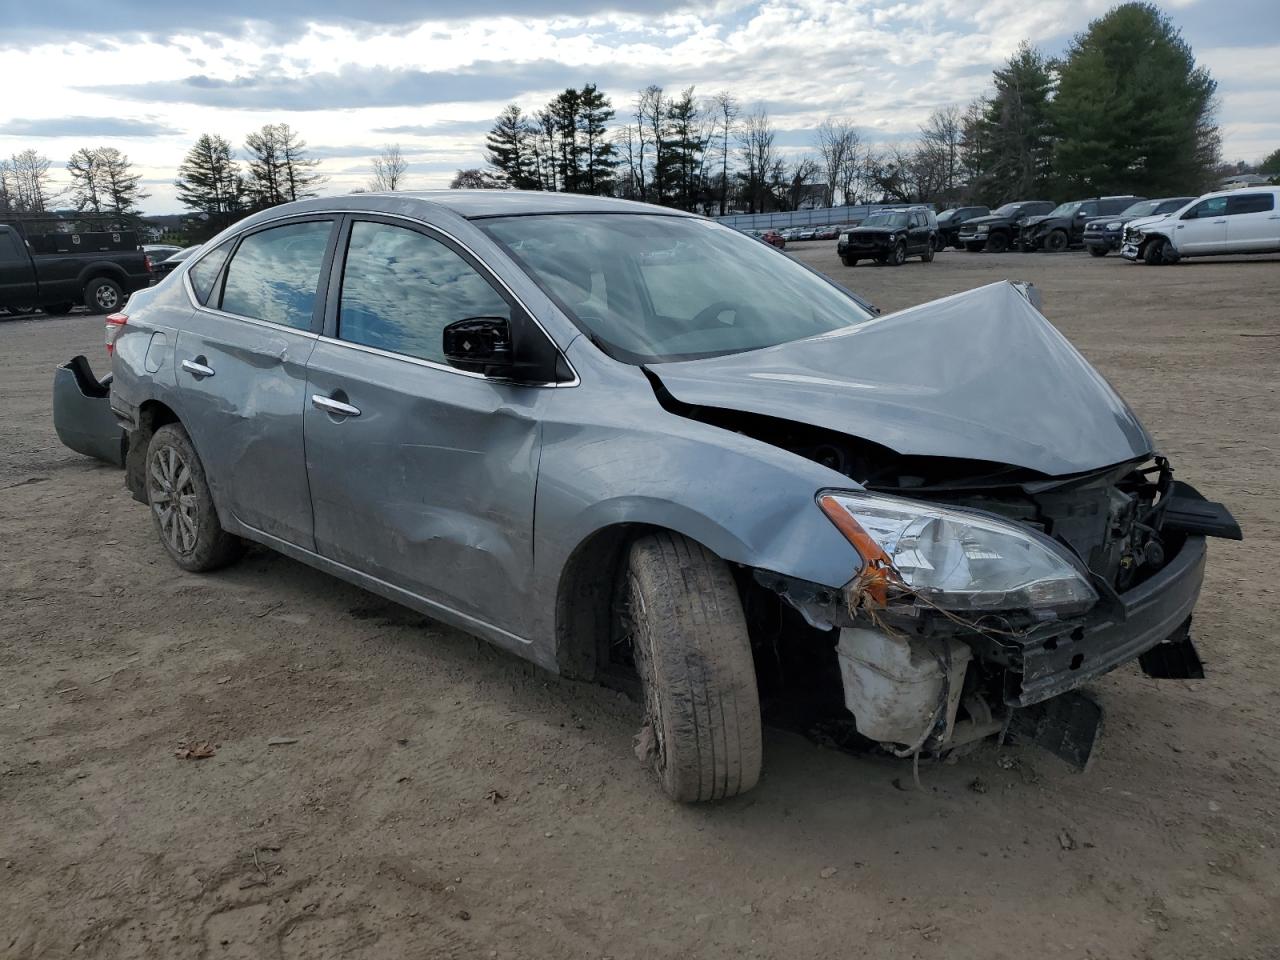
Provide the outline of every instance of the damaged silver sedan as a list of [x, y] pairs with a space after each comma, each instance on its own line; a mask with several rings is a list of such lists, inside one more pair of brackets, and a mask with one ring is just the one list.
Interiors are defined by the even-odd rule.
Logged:
[[55, 378], [55, 423], [69, 447], [125, 464], [127, 486], [148, 508], [161, 543], [179, 566], [199, 573], [234, 561], [251, 540], [485, 638], [549, 669], [634, 690], [646, 711], [636, 749], [675, 800], [731, 797], [755, 785], [762, 767], [761, 718], [904, 756], [938, 753], [997, 734], [1034, 740], [1083, 766], [1092, 746], [1099, 710], [1077, 687], [1134, 658], [1153, 677], [1203, 676], [1189, 630], [1206, 563], [1206, 536], [1240, 538], [1230, 513], [1178, 480], [1128, 406], [1013, 284], [999, 283], [883, 317], [854, 294], [775, 250], [697, 216], [609, 199], [496, 191], [323, 198], [275, 208], [238, 223], [106, 322], [113, 381], [100, 385], [79, 357]]

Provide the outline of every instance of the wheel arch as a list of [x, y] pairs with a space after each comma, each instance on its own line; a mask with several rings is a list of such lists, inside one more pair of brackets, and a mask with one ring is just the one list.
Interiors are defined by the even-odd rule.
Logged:
[[136, 427], [130, 434], [128, 451], [126, 459], [126, 485], [135, 500], [146, 503], [145, 478], [145, 468], [146, 454], [151, 438], [157, 429], [169, 423], [183, 424], [180, 418], [170, 405], [151, 397], [140, 405], [136, 417]]
[[84, 287], [94, 279], [105, 278], [113, 280], [121, 284], [123, 289], [128, 284], [128, 274], [121, 266], [109, 261], [95, 261], [82, 268], [78, 276], [78, 286], [82, 292]]

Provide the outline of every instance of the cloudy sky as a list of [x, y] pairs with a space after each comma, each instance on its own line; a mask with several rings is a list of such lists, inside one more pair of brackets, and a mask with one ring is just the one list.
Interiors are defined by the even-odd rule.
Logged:
[[[513, 101], [533, 110], [565, 86], [596, 82], [623, 111], [638, 88], [654, 82], [673, 90], [693, 84], [705, 95], [727, 88], [745, 104], [766, 105], [786, 147], [802, 152], [811, 142], [811, 128], [828, 115], [849, 117], [872, 143], [910, 136], [933, 108], [968, 101], [987, 87], [991, 71], [1025, 38], [1053, 55], [1113, 0], [471, 0], [220, 0], [207, 4], [114, 0], [0, 0], [0, 155], [34, 146], [61, 168], [72, 151], [85, 144], [118, 146], [139, 166], [152, 196], [143, 206], [150, 213], [178, 212], [171, 179], [190, 142], [202, 132], [220, 133], [239, 146], [247, 132], [267, 122], [287, 121], [305, 137], [329, 178], [325, 192], [345, 192], [368, 181], [371, 157], [385, 143], [398, 142], [410, 161], [409, 187], [445, 187], [456, 168], [482, 165], [483, 135], [501, 106]], [[1255, 161], [1280, 145], [1280, 0], [1162, 0], [1199, 58], [1219, 81], [1225, 157]]]

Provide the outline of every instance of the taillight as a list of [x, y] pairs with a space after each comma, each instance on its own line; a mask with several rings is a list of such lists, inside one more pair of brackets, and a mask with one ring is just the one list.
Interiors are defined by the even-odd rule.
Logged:
[[128, 316], [123, 313], [115, 313], [106, 317], [105, 324], [105, 341], [107, 352], [109, 356], [113, 354], [115, 343], [128, 321]]
[[153, 272], [153, 262], [149, 254], [144, 254], [144, 258], [145, 268], [147, 272]]

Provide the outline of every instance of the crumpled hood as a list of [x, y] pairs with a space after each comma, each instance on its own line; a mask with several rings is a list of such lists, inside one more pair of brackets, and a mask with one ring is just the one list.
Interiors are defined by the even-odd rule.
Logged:
[[1024, 228], [1028, 228], [1036, 226], [1045, 222], [1051, 219], [1063, 219], [1061, 218], [1052, 218], [1048, 215], [1034, 215], [1018, 219], [1018, 224]]
[[1173, 214], [1160, 214], [1137, 218], [1126, 221], [1125, 226], [1127, 228], [1141, 229], [1148, 226], [1175, 218], [1176, 212]]
[[688, 404], [756, 413], [826, 428], [877, 443], [902, 454], [974, 459], [1013, 465], [1056, 476], [1082, 472], [1146, 456], [1154, 449], [1150, 436], [1111, 386], [1010, 283], [1000, 282], [878, 318], [831, 334], [724, 357], [656, 364], [649, 367], [675, 399]]

